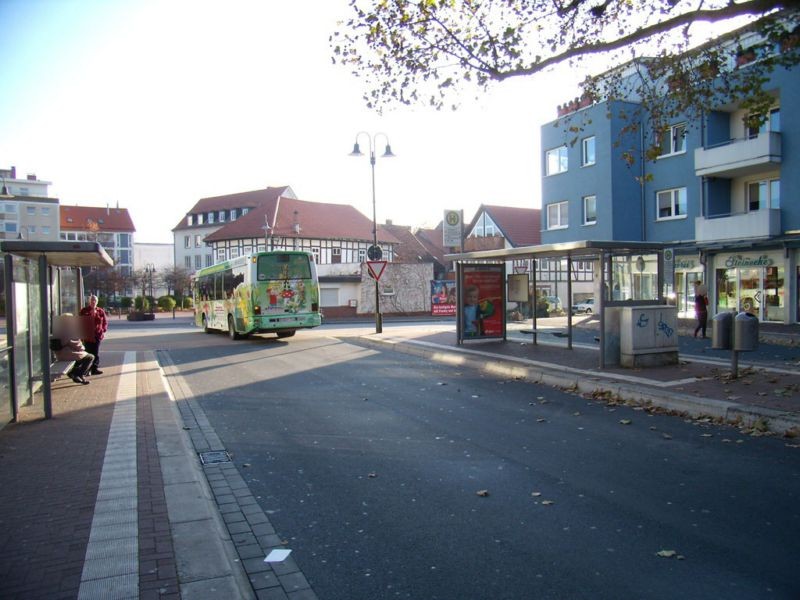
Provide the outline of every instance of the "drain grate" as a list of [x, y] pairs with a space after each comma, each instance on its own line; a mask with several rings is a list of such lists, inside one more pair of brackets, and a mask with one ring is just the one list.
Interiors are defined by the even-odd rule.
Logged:
[[209, 451], [207, 452], [202, 452], [198, 453], [202, 464], [204, 465], [221, 463], [230, 462], [231, 458], [227, 451]]

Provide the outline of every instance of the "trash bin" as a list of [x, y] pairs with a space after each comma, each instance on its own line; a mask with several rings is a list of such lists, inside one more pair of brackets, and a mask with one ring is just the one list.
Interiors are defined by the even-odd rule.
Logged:
[[734, 319], [733, 351], [753, 351], [758, 348], [759, 336], [759, 321], [757, 317], [747, 312], [740, 312]]
[[732, 349], [731, 337], [733, 325], [733, 313], [729, 312], [721, 312], [714, 316], [712, 320], [712, 348], [728, 350]]

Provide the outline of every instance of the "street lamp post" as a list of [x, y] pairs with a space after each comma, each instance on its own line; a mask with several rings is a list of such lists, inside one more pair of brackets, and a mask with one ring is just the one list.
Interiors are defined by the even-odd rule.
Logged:
[[[145, 268], [146, 279], [145, 283], [149, 285], [149, 298], [153, 298], [153, 277], [156, 270], [154, 265], [152, 263], [148, 263]], [[148, 298], [147, 300], [149, 306], [151, 315], [154, 312], [153, 307]], [[143, 303], [144, 305], [145, 298], [143, 298]]]
[[[392, 153], [387, 134], [380, 132], [371, 135], [367, 132], [361, 131], [356, 136], [353, 150], [349, 156], [363, 156], [359, 146], [358, 139], [362, 136], [366, 136], [369, 143], [369, 154], [371, 169], [372, 199], [373, 215], [373, 244], [368, 253], [369, 260], [381, 260], [382, 254], [377, 238], [376, 196], [375, 189], [375, 166], [376, 162], [375, 147], [379, 136], [383, 137], [386, 143], [385, 150], [381, 157], [390, 158], [396, 156]], [[375, 313], [376, 333], [382, 333], [382, 316], [380, 310], [380, 296], [378, 279], [375, 279]]]

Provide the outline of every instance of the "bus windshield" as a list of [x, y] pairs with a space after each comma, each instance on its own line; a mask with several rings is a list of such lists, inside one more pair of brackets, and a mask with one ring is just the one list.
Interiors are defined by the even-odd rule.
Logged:
[[257, 281], [263, 281], [293, 279], [308, 279], [312, 277], [309, 262], [308, 256], [303, 254], [267, 254], [258, 256], [257, 271]]

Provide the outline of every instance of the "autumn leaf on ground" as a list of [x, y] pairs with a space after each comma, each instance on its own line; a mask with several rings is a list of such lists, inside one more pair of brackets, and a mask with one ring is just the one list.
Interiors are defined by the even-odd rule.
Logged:
[[673, 550], [661, 550], [655, 554], [657, 555], [657, 556], [665, 558], [672, 558], [677, 556], [677, 552]]
[[628, 425], [632, 424], [632, 421], [629, 419], [621, 419], [619, 422], [619, 423], [624, 425]]
[[490, 495], [488, 490], [483, 489], [485, 490], [480, 490], [476, 492], [477, 495], [481, 497], [487, 497]]
[[368, 475], [368, 478], [376, 478], [377, 476], [378, 475], [374, 472], [370, 472]]
[[531, 496], [535, 497], [539, 497], [543, 494], [540, 492], [533, 492], [532, 491]]
[[540, 502], [542, 503], [540, 504], [545, 505], [553, 505], [554, 503], [554, 501], [550, 500], [544, 500]]

